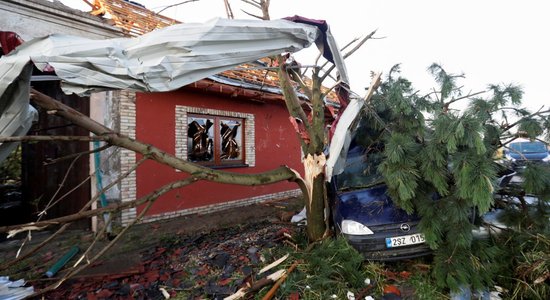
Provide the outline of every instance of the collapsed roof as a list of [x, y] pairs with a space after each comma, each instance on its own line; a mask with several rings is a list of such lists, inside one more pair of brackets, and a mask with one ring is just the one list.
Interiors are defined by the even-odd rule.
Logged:
[[86, 1], [91, 7], [93, 9], [90, 13], [93, 15], [100, 16], [109, 15], [117, 27], [121, 28], [126, 35], [131, 36], [137, 36], [142, 35], [153, 30], [181, 23], [180, 22], [149, 10], [136, 2], [125, 0], [94, 0], [93, 4]]
[[[62, 80], [63, 88], [66, 93], [82, 94], [109, 89], [124, 89], [149, 92], [174, 90], [198, 80], [260, 58], [287, 52], [294, 52], [308, 46], [318, 38], [319, 32], [316, 27], [283, 20], [265, 21], [215, 19], [205, 23], [180, 24], [157, 30], [135, 38], [122, 38], [102, 40], [93, 40], [75, 36], [55, 35], [34, 39], [20, 46], [14, 51], [0, 59], [0, 134], [6, 136], [25, 134], [32, 121], [32, 109], [29, 105], [29, 83], [33, 62], [41, 71], [50, 66], [54, 68], [58, 77]], [[7, 156], [6, 150], [10, 144], [3, 143], [0, 147], [0, 159]]]

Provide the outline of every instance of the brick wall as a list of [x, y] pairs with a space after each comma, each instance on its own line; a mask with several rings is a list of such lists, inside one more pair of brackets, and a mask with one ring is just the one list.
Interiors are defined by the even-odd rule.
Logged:
[[[136, 96], [135, 92], [127, 91], [120, 91], [120, 133], [135, 139], [136, 135]], [[121, 185], [121, 198], [122, 202], [132, 201], [136, 199], [137, 192], [136, 185], [136, 172], [134, 171], [122, 180]], [[136, 156], [135, 152], [125, 149], [121, 149], [120, 156], [120, 164], [121, 168], [120, 173], [123, 174], [129, 171], [136, 164]], [[121, 222], [124, 227], [136, 218], [136, 208], [131, 208], [122, 211], [121, 216]]]

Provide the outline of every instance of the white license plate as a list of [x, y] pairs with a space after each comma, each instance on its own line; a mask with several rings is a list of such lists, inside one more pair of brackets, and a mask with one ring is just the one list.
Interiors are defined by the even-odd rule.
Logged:
[[386, 238], [386, 247], [389, 248], [399, 247], [411, 245], [424, 243], [425, 241], [425, 237], [422, 233], [418, 233], [418, 234], [409, 235], [394, 237]]

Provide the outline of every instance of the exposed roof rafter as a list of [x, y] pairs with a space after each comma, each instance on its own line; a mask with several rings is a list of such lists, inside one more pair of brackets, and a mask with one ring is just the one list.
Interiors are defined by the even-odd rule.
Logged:
[[[109, 15], [112, 19], [117, 27], [121, 28], [126, 35], [131, 36], [139, 36], [156, 29], [161, 28], [180, 23], [179, 21], [164, 16], [156, 13], [144, 7], [130, 1], [120, 0], [94, 0], [91, 13], [93, 15], [100, 16]], [[90, 1], [84, 0], [86, 3], [90, 4]]]

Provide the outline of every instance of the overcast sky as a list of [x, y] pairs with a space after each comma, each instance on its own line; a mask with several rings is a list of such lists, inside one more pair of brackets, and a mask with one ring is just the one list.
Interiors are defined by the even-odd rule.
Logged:
[[[371, 40], [346, 61], [353, 90], [361, 95], [370, 82], [369, 74], [371, 70], [386, 72], [396, 63], [400, 63], [404, 74], [420, 91], [429, 91], [434, 84], [426, 68], [435, 61], [451, 73], [465, 73], [466, 77], [463, 83], [467, 89], [474, 92], [482, 90], [490, 83], [515, 83], [521, 85], [524, 91], [524, 104], [535, 111], [543, 105], [550, 106], [550, 98], [547, 94], [548, 79], [547, 75], [550, 68], [550, 18], [548, 14], [550, 6], [546, 1], [472, 0], [452, 1], [430, 0], [373, 1], [367, 0], [271, 0], [270, 14], [272, 19], [295, 15], [326, 20], [341, 47], [354, 38], [366, 35], [376, 29], [376, 36], [384, 39]], [[227, 17], [223, 0], [200, 0], [167, 9], [161, 13], [184, 22], [203, 22], [215, 17]], [[182, 0], [134, 0], [157, 12], [167, 5], [185, 2]], [[295, 55], [302, 64], [312, 64], [317, 51], [313, 47]], [[244, 5], [239, 0], [230, 0], [235, 18], [250, 18], [240, 10]], [[60, 0], [67, 5], [88, 11], [88, 6], [81, 0]], [[247, 11], [258, 14], [252, 7], [246, 6]]]

